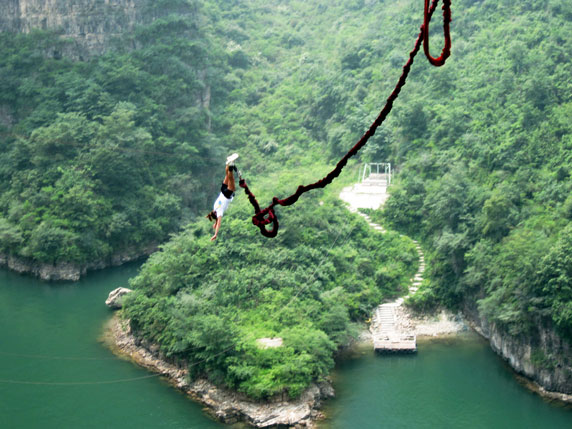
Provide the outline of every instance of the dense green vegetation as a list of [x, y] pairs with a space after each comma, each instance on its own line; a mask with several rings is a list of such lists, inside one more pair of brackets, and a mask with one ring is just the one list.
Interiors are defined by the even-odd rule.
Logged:
[[[572, 167], [572, 9], [569, 2], [555, 0], [548, 2], [534, 1], [525, 3], [508, 1], [457, 2], [455, 15], [453, 56], [444, 69], [429, 72], [415, 80], [415, 93], [408, 92], [401, 102], [408, 104], [398, 114], [391, 145], [393, 156], [403, 164], [397, 185], [385, 211], [385, 218], [400, 228], [420, 236], [433, 252], [429, 263], [433, 287], [420, 291], [413, 304], [424, 309], [441, 302], [458, 307], [477, 301], [480, 314], [513, 334], [534, 335], [537, 325], [554, 326], [561, 335], [572, 340], [572, 261], [570, 257], [572, 221], [571, 173]], [[415, 121], [406, 120], [414, 113]]]
[[[162, 239], [179, 224], [186, 211], [206, 208], [216, 195], [212, 170], [205, 170], [231, 150], [241, 152], [240, 166], [262, 203], [274, 194], [290, 194], [298, 183], [317, 180], [330, 168], [323, 161], [336, 159], [362, 130], [369, 119], [361, 111], [347, 112], [368, 94], [354, 75], [361, 58], [336, 56], [353, 50], [345, 43], [362, 43], [363, 2], [293, 2], [165, 1], [155, 6], [192, 9], [189, 15], [169, 14], [143, 27], [105, 55], [82, 64], [44, 55], [62, 41], [44, 33], [6, 37], [1, 75], [12, 81], [3, 101], [14, 120], [5, 126], [0, 237], [4, 252], [49, 262], [93, 260], [124, 248]], [[168, 357], [187, 360], [194, 376], [200, 374], [261, 399], [280, 392], [295, 397], [312, 381], [324, 377], [332, 367], [334, 352], [352, 336], [353, 323], [368, 318], [374, 305], [401, 292], [416, 267], [416, 254], [409, 240], [394, 234], [372, 236], [365, 222], [343, 209], [332, 190], [304, 197], [295, 208], [278, 210], [284, 217], [279, 238], [266, 241], [250, 223], [251, 209], [243, 197], [238, 196], [215, 245], [208, 240], [212, 232], [204, 219], [192, 223], [151, 258], [131, 286], [136, 289], [124, 310], [138, 335], [158, 344]], [[284, 345], [276, 350], [256, 347], [257, 337], [283, 337]], [[381, 47], [368, 54], [369, 40], [361, 49], [369, 59], [368, 69], [379, 85], [382, 75], [376, 74], [374, 60]], [[380, 37], [377, 28], [382, 11], [369, 18], [369, 36]], [[210, 106], [197, 105], [206, 84], [210, 91]], [[331, 84], [341, 72], [350, 80], [339, 86]], [[378, 133], [371, 146], [384, 142], [383, 133]], [[326, 31], [335, 20], [337, 32]]]
[[[289, 195], [299, 183], [319, 179], [371, 123], [397, 80], [421, 23], [422, 7], [412, 0], [392, 2], [369, 0], [264, 1], [260, 0], [167, 0], [153, 3], [165, 14], [98, 59], [77, 63], [47, 55], [62, 41], [42, 32], [26, 36], [0, 35], [0, 103], [3, 117], [0, 144], [0, 251], [48, 262], [93, 260], [126, 248], [160, 240], [212, 203], [221, 171], [213, 169], [229, 150], [241, 152], [240, 166], [263, 205], [273, 195]], [[511, 334], [533, 335], [537, 326], [554, 327], [561, 336], [572, 339], [572, 182], [570, 178], [572, 163], [572, 9], [568, 1], [460, 0], [453, 4], [453, 55], [443, 68], [434, 69], [420, 55], [388, 120], [360, 155], [361, 160], [389, 161], [398, 167], [397, 183], [382, 215], [387, 223], [422, 240], [427, 251], [429, 280], [410, 303], [421, 310], [440, 305], [473, 309]], [[333, 351], [351, 335], [351, 322], [365, 318], [371, 306], [399, 291], [402, 280], [415, 269], [410, 244], [394, 235], [368, 237], [363, 225], [340, 208], [331, 191], [307, 195], [292, 209], [280, 209], [282, 231], [276, 240], [264, 240], [250, 224], [251, 210], [239, 194], [223, 224], [219, 243], [211, 244], [206, 221], [194, 221], [153, 256], [132, 284], [136, 290], [125, 310], [139, 335], [159, 344], [166, 356], [188, 360], [192, 371], [260, 398], [284, 391], [295, 397], [311, 380], [321, 378], [331, 368]], [[260, 349], [254, 344], [257, 337], [284, 337], [282, 349]], [[432, 24], [434, 52], [440, 48], [439, 24]], [[537, 351], [535, 361], [552, 362], [551, 357]], [[210, 88], [210, 105], [204, 103], [205, 88]]]
[[[363, 160], [388, 160], [399, 167], [398, 181], [383, 217], [397, 228], [421, 237], [431, 254], [430, 274], [432, 287], [420, 291], [413, 305], [423, 309], [442, 303], [455, 308], [477, 301], [480, 313], [512, 333], [533, 333], [538, 324], [556, 327], [559, 333], [572, 339], [572, 267], [565, 250], [572, 219], [571, 174], [572, 114], [572, 10], [567, 2], [465, 1], [454, 3], [452, 57], [444, 68], [432, 68], [420, 55], [388, 121], [360, 155]], [[239, 93], [250, 101], [228, 109], [225, 116], [234, 118], [229, 131], [235, 140], [253, 149], [252, 160], [260, 153], [288, 160], [315, 153], [311, 148], [318, 147], [333, 160], [342, 155], [370, 123], [395, 82], [418, 29], [420, 15], [411, 2], [292, 2], [275, 9], [259, 8], [253, 13], [230, 7], [229, 17], [239, 13], [242, 36], [226, 32], [251, 58], [250, 66], [239, 72], [242, 85]], [[438, 51], [442, 35], [436, 19], [432, 41], [433, 50]], [[280, 82], [271, 79], [281, 69]], [[264, 170], [264, 163], [256, 163], [256, 170]]]
[[[40, 262], [85, 262], [102, 259], [126, 249], [136, 249], [165, 239], [190, 212], [204, 208], [213, 177], [209, 170], [215, 156], [222, 156], [208, 131], [208, 107], [201, 101], [205, 85], [212, 84], [200, 76], [210, 67], [216, 68], [217, 56], [210, 55], [209, 38], [197, 25], [198, 17], [191, 1], [184, 10], [173, 1], [154, 2], [163, 16], [148, 25], [143, 25], [127, 40], [106, 55], [83, 62], [74, 62], [60, 58], [57, 52], [65, 51], [66, 42], [49, 33], [39, 32], [28, 35], [0, 34], [0, 105], [3, 109], [0, 130], [0, 253], [24, 256]], [[125, 51], [122, 46], [140, 45], [138, 50]], [[178, 15], [169, 13], [169, 7], [177, 8]]]
[[[259, 399], [283, 392], [294, 398], [312, 381], [323, 378], [332, 369], [335, 350], [349, 341], [354, 323], [368, 318], [374, 305], [403, 292], [418, 263], [411, 241], [394, 234], [372, 236], [366, 224], [346, 212], [331, 189], [327, 193], [313, 192], [291, 209], [280, 209], [281, 231], [277, 239], [265, 240], [250, 223], [251, 208], [239, 193], [228, 216], [224, 218], [219, 241], [215, 246], [208, 240], [212, 232], [205, 222], [194, 223], [147, 262], [141, 273], [130, 285], [136, 292], [127, 299], [125, 313], [137, 334], [159, 345], [166, 356], [187, 361], [193, 376], [203, 375]], [[249, 184], [263, 203], [273, 195], [288, 195], [299, 184], [317, 180], [332, 166], [323, 166], [324, 159], [335, 160], [360, 133], [369, 119], [359, 111], [347, 114], [367, 93], [354, 75], [358, 60], [337, 57], [350, 39], [364, 37], [356, 30], [364, 25], [362, 8], [345, 2], [290, 2], [210, 2], [206, 8], [215, 44], [226, 48], [227, 65], [221, 69], [221, 87], [213, 88], [212, 118], [213, 132], [242, 154], [238, 167], [249, 175]], [[274, 350], [257, 347], [257, 338], [282, 337], [285, 345]], [[376, 34], [381, 11], [369, 19], [372, 36]], [[350, 80], [334, 87], [332, 83], [341, 72]], [[371, 143], [374, 148], [385, 141], [381, 131]], [[325, 30], [336, 20], [339, 31], [328, 34]], [[373, 148], [364, 156], [379, 156]], [[372, 57], [369, 71], [373, 75], [374, 65]], [[351, 181], [347, 175], [339, 180]]]
[[[266, 240], [245, 220], [252, 211], [245, 198], [234, 202], [230, 214], [225, 218], [217, 244], [211, 242], [212, 229], [204, 222], [195, 224], [169, 242], [145, 264], [141, 272], [129, 285], [136, 291], [126, 297], [124, 314], [137, 334], [159, 345], [166, 357], [186, 361], [193, 377], [205, 375], [213, 381], [239, 390], [257, 399], [284, 393], [296, 398], [311, 381], [324, 378], [332, 370], [334, 352], [349, 342], [356, 329], [353, 322], [365, 320], [383, 299], [403, 294], [408, 280], [417, 268], [417, 255], [411, 240], [395, 233], [373, 234], [365, 221], [347, 211], [337, 197], [330, 192], [323, 196], [305, 197], [297, 208], [287, 211], [288, 222], [276, 239]], [[257, 338], [283, 338], [282, 347], [265, 349], [256, 344]], [[300, 175], [282, 176], [284, 183]]]

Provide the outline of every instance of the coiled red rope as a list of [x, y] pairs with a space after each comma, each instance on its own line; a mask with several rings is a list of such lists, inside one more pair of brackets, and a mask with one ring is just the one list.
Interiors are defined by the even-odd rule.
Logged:
[[[431, 56], [429, 50], [429, 22], [437, 6], [439, 0], [433, 0], [429, 7], [429, 0], [424, 0], [424, 20], [412, 51], [410, 52], [408, 60], [404, 66], [403, 71], [394, 89], [387, 99], [385, 104], [378, 116], [370, 127], [353, 147], [341, 159], [333, 170], [320, 180], [308, 185], [300, 185], [295, 193], [283, 199], [273, 198], [270, 205], [261, 210], [255, 196], [250, 190], [245, 180], [241, 179], [238, 183], [244, 190], [256, 214], [252, 218], [253, 224], [259, 228], [263, 236], [271, 238], [278, 234], [279, 224], [274, 208], [276, 205], [289, 206], [295, 203], [302, 194], [316, 188], [323, 188], [332, 182], [341, 172], [350, 158], [354, 156], [367, 142], [375, 133], [377, 128], [381, 125], [390, 112], [396, 99], [405, 83], [414, 59], [420, 48], [422, 41], [425, 54], [431, 64], [435, 66], [442, 66], [450, 54], [451, 42], [449, 28], [451, 17], [450, 0], [443, 0], [443, 27], [445, 42], [441, 55], [437, 58]], [[269, 231], [266, 226], [272, 223], [272, 227]]]
[[429, 0], [425, 0], [424, 5], [424, 22], [421, 28], [424, 52], [430, 63], [435, 66], [440, 66], [444, 65], [446, 60], [450, 55], [451, 42], [449, 24], [451, 21], [451, 17], [450, 0], [443, 0], [443, 27], [445, 43], [441, 55], [437, 58], [435, 58], [430, 55], [429, 42], [429, 23], [433, 12], [436, 6], [437, 2], [434, 1], [430, 9], [429, 4]]

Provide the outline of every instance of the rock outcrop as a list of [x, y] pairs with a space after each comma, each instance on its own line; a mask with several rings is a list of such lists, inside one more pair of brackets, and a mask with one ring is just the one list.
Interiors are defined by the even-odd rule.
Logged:
[[472, 312], [472, 323], [475, 330], [484, 337], [488, 339], [493, 350], [503, 358], [518, 373], [533, 381], [536, 385], [531, 387], [543, 395], [555, 399], [572, 403], [572, 345], [557, 335], [554, 330], [549, 327], [537, 326], [536, 335], [523, 335], [513, 336]]
[[122, 308], [123, 304], [123, 297], [129, 293], [133, 290], [126, 288], [122, 287], [118, 287], [109, 293], [108, 297], [105, 302], [107, 306], [113, 309], [118, 309]]
[[112, 46], [113, 39], [133, 31], [139, 24], [147, 24], [169, 13], [194, 17], [198, 15], [197, 7], [190, 3], [179, 2], [178, 4], [173, 3], [167, 7], [157, 7], [154, 0], [1, 0], [0, 5], [0, 32], [29, 33], [35, 29], [56, 31], [71, 42], [60, 47], [61, 51], [47, 53], [53, 56], [63, 56], [81, 60], [102, 54]]
[[144, 344], [136, 339], [131, 332], [128, 323], [120, 320], [119, 316], [115, 314], [109, 325], [107, 341], [114, 352], [128, 357], [140, 365], [165, 377], [176, 387], [186, 393], [193, 399], [203, 404], [211, 415], [222, 422], [230, 424], [242, 421], [258, 428], [277, 427], [304, 428], [313, 428], [315, 421], [323, 417], [319, 409], [322, 399], [333, 397], [334, 391], [330, 384], [326, 382], [311, 385], [297, 400], [283, 400], [279, 398], [266, 402], [256, 402], [239, 393], [216, 386], [208, 381], [203, 379], [189, 381], [188, 372], [184, 364], [178, 365], [165, 361], [159, 354], [156, 347]]
[[69, 38], [75, 42], [65, 47], [66, 51], [59, 53], [64, 55], [82, 59], [103, 53], [110, 45], [111, 40], [115, 37], [133, 30], [135, 26], [143, 20], [142, 12], [149, 0], [3, 0], [0, 4], [0, 31], [7, 32], [28, 33], [35, 29], [54, 30]]
[[63, 263], [55, 264], [39, 263], [23, 258], [10, 255], [4, 255], [0, 254], [0, 266], [5, 266], [10, 269], [19, 273], [29, 273], [44, 280], [57, 281], [61, 280], [68, 281], [77, 281], [85, 270], [81, 266], [71, 263]]
[[128, 262], [136, 260], [149, 255], [157, 250], [157, 244], [151, 244], [144, 248], [140, 249], [128, 249], [117, 253], [106, 259], [83, 264], [64, 262], [54, 264], [42, 263], [28, 259], [16, 256], [0, 254], [0, 266], [5, 266], [10, 269], [19, 273], [28, 273], [47, 281], [77, 281], [90, 270], [97, 270], [112, 266], [118, 266]]

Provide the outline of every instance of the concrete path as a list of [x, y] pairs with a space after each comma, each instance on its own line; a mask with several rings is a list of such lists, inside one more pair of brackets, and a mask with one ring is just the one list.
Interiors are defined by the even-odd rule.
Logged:
[[385, 174], [372, 174], [362, 182], [345, 188], [341, 192], [340, 197], [342, 200], [348, 203], [352, 212], [356, 212], [360, 208], [364, 208], [377, 209], [381, 207], [389, 197], [387, 193], [387, 179]]
[[[419, 257], [419, 267], [417, 272], [410, 281], [408, 295], [393, 302], [379, 305], [374, 312], [370, 329], [373, 338], [374, 350], [381, 352], [416, 352], [416, 337], [410, 332], [403, 331], [397, 326], [395, 309], [403, 304], [404, 299], [414, 294], [422, 283], [425, 264], [423, 252], [418, 242], [414, 240]], [[357, 210], [361, 208], [379, 209], [389, 197], [387, 190], [387, 182], [385, 174], [372, 174], [361, 183], [343, 189], [340, 195], [341, 199], [348, 203], [350, 211], [356, 212], [366, 219], [372, 228], [383, 233], [387, 231], [381, 226], [371, 221], [370, 217]]]

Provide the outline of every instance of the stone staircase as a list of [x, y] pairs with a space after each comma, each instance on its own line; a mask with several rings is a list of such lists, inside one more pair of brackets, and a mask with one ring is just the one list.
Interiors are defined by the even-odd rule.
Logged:
[[[395, 309], [401, 305], [405, 299], [416, 293], [422, 283], [425, 266], [424, 256], [421, 247], [418, 242], [414, 240], [420, 263], [418, 270], [410, 282], [408, 295], [390, 303], [381, 304], [375, 309], [370, 327], [373, 339], [374, 350], [380, 352], [416, 352], [416, 337], [409, 332], [404, 332], [400, 330], [396, 322], [396, 314]], [[359, 213], [374, 230], [384, 233], [387, 232], [382, 226], [372, 222], [369, 216], [358, 211], [361, 208], [379, 209], [389, 197], [387, 193], [387, 178], [385, 174], [371, 174], [368, 178], [357, 184], [343, 189], [339, 197], [349, 204], [350, 211]]]
[[421, 247], [417, 241], [413, 240], [416, 246], [416, 249], [419, 256], [419, 267], [417, 272], [411, 280], [412, 282], [409, 288], [409, 294], [404, 298], [407, 298], [412, 295], [418, 290], [422, 283], [423, 279], [423, 274], [425, 270], [425, 266], [424, 255], [422, 251]]
[[381, 353], [394, 352], [404, 353], [405, 352], [416, 352], [416, 337], [409, 333], [400, 331], [396, 323], [395, 308], [402, 304], [396, 302], [379, 305], [375, 310], [370, 329], [372, 333], [374, 350]]
[[389, 196], [387, 193], [387, 178], [385, 174], [372, 174], [360, 183], [354, 185], [343, 189], [340, 195], [341, 199], [349, 203], [350, 209], [355, 212], [359, 208], [364, 208], [377, 209], [383, 205]]

